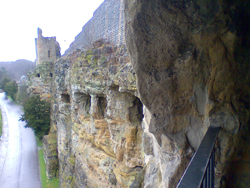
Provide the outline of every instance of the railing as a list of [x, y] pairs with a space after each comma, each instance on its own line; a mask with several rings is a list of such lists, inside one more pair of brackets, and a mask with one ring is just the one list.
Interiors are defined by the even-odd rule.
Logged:
[[214, 147], [220, 128], [218, 127], [210, 127], [207, 132], [202, 141], [198, 149], [191, 160], [178, 185], [177, 184], [177, 188], [214, 188], [214, 177], [215, 155], [215, 151]]

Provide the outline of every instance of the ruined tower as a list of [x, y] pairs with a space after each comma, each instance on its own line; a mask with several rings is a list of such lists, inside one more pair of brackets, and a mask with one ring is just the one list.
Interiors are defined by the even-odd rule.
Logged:
[[38, 38], [35, 39], [36, 47], [36, 65], [42, 64], [44, 62], [55, 62], [57, 58], [59, 58], [61, 55], [60, 50], [60, 46], [58, 42], [56, 41], [56, 37], [43, 37], [42, 35], [42, 31], [39, 27], [38, 29]]

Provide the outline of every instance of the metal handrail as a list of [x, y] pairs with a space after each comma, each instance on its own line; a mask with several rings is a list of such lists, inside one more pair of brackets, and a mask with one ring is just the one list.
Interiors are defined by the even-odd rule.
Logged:
[[209, 128], [200, 145], [198, 149], [192, 158], [177, 186], [177, 188], [214, 188], [214, 177], [215, 155], [215, 151], [214, 147], [220, 128], [218, 127], [209, 127]]

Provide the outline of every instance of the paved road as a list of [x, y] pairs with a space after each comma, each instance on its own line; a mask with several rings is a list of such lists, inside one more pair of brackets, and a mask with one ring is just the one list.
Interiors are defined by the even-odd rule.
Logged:
[[[15, 104], [10, 100], [5, 98], [3, 93], [0, 93], [0, 103], [4, 112], [3, 113], [3, 118], [5, 121], [3, 136], [2, 141], [0, 144], [0, 188], [40, 188], [41, 186], [39, 174], [39, 170], [37, 150], [35, 136], [33, 132], [30, 128], [24, 128], [25, 122], [18, 121], [22, 112], [23, 114], [21, 107]], [[5, 123], [7, 119], [7, 124]]]

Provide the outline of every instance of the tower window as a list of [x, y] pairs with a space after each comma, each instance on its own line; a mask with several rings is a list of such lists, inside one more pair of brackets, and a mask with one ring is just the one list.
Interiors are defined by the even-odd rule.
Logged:
[[48, 51], [48, 58], [52, 57], [51, 56], [50, 51]]
[[66, 103], [70, 103], [70, 95], [66, 94], [62, 94], [61, 97], [63, 102]]

